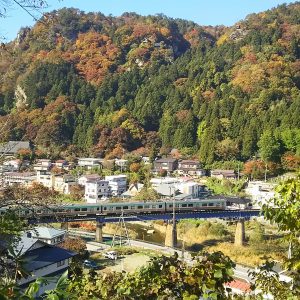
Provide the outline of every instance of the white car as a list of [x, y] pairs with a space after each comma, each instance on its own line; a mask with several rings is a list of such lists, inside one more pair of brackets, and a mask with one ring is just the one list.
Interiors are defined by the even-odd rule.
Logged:
[[106, 258], [113, 259], [111, 260], [116, 260], [117, 258], [117, 252], [115, 251], [109, 251], [105, 253], [104, 256]]

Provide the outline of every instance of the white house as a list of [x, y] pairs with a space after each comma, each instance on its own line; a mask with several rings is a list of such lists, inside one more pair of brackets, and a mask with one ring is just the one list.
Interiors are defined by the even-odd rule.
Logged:
[[77, 183], [76, 182], [73, 176], [68, 174], [52, 174], [51, 172], [45, 171], [37, 171], [37, 176], [36, 178], [37, 182], [49, 188], [61, 193], [65, 194], [69, 194], [71, 186], [75, 185]]
[[68, 169], [69, 167], [69, 163], [65, 160], [56, 160], [54, 163], [54, 165], [58, 168], [64, 169]]
[[91, 169], [97, 167], [101, 168], [103, 159], [97, 158], [78, 158], [78, 165], [79, 167], [83, 167], [87, 169]]
[[200, 192], [203, 190], [203, 186], [200, 185], [196, 182], [192, 181], [188, 181], [186, 182], [182, 182], [176, 185], [176, 186], [180, 193], [188, 195], [193, 198], [197, 198], [200, 196]]
[[58, 244], [64, 241], [66, 235], [66, 231], [61, 229], [57, 229], [50, 227], [40, 226], [35, 228], [28, 233], [30, 233], [32, 238], [36, 238], [37, 239], [48, 244], [53, 245]]
[[24, 261], [24, 269], [30, 274], [29, 276], [20, 278], [17, 282], [18, 286], [22, 289], [26, 289], [30, 283], [34, 282], [38, 278], [47, 278], [47, 282], [41, 285], [40, 289], [35, 296], [38, 297], [45, 293], [45, 291], [54, 289], [59, 278], [68, 268], [72, 258], [76, 254], [67, 250], [51, 245], [32, 237], [30, 232], [28, 233], [24, 233], [19, 242], [15, 247], [14, 252], [20, 252]]
[[51, 169], [52, 165], [52, 163], [50, 159], [38, 159], [34, 165], [34, 170], [39, 171], [47, 171]]
[[47, 171], [37, 171], [36, 181], [46, 187], [50, 189], [52, 189], [54, 184], [54, 176], [51, 172]]
[[20, 159], [16, 159], [14, 160], [10, 160], [3, 162], [3, 165], [6, 166], [10, 167], [11, 171], [19, 171], [20, 167], [22, 163]]
[[178, 166], [177, 173], [180, 175], [184, 175], [197, 176], [205, 176], [206, 173], [204, 169], [201, 169], [201, 165], [199, 161], [195, 160], [182, 160], [178, 162]]
[[145, 165], [148, 165], [152, 162], [150, 162], [150, 157], [148, 156], [142, 156], [142, 160]]
[[120, 168], [122, 172], [123, 171], [127, 169], [128, 165], [128, 160], [124, 159], [117, 159], [116, 157], [115, 161], [115, 165]]
[[167, 177], [163, 178], [152, 178], [150, 181], [151, 184], [153, 189], [154, 189], [160, 194], [167, 197], [174, 196], [178, 194], [184, 194], [186, 199], [196, 198], [200, 197], [201, 192], [203, 192], [203, 186], [198, 183], [193, 181], [192, 182], [190, 178], [181, 178]]
[[105, 199], [110, 196], [110, 192], [109, 183], [108, 181], [99, 179], [100, 178], [96, 178], [94, 179], [90, 179], [86, 181], [85, 186], [85, 198], [87, 203], [96, 203], [100, 201]]
[[8, 172], [4, 174], [4, 180], [3, 180], [5, 185], [9, 185], [10, 186], [16, 184], [18, 185], [31, 186], [32, 184], [36, 179], [36, 174], [32, 172]]
[[82, 175], [82, 176], [78, 178], [78, 184], [84, 186], [85, 186], [87, 181], [92, 180], [101, 180], [102, 177], [100, 175], [96, 174], [88, 174], [86, 175]]
[[276, 194], [275, 191], [276, 184], [260, 181], [250, 181], [245, 189], [245, 193], [250, 196], [252, 200], [256, 206], [260, 206], [260, 204], [263, 204], [270, 199], [274, 198]]
[[108, 184], [110, 188], [111, 195], [114, 196], [119, 196], [126, 191], [127, 187], [127, 176], [125, 175], [112, 175], [110, 176], [105, 176], [105, 180], [108, 181]]
[[65, 174], [61, 175], [54, 175], [54, 184], [52, 188], [56, 191], [65, 194], [70, 194], [71, 188], [73, 186], [77, 184], [73, 176], [69, 174]]

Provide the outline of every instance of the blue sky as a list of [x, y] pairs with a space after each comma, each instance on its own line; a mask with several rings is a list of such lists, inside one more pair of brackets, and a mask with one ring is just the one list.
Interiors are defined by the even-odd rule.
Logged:
[[[85, 0], [48, 0], [49, 8], [45, 11], [50, 11], [54, 9], [58, 9], [64, 7], [75, 7], [87, 12], [92, 11], [99, 11], [105, 14], [110, 14], [117, 16], [125, 12], [136, 12], [143, 15], [162, 13], [170, 17], [186, 19], [191, 20], [201, 25], [232, 25], [236, 22], [244, 18], [250, 13], [263, 11], [271, 8], [283, 3], [290, 3], [295, 1], [265, 0]], [[33, 18], [20, 9], [8, 9], [8, 16], [4, 19], [0, 19], [0, 36], [4, 36], [9, 41], [15, 38], [17, 33], [21, 27], [34, 25]], [[42, 15], [34, 14], [39, 17]]]

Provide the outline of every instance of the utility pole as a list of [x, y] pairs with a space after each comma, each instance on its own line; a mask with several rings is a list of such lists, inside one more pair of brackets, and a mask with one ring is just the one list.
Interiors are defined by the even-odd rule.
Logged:
[[267, 166], [267, 162], [265, 162], [265, 183], [267, 180], [267, 170], [268, 172]]
[[122, 212], [120, 216], [116, 230], [113, 236], [112, 245], [113, 248], [115, 245], [116, 236], [119, 228], [120, 228], [119, 243], [120, 246], [122, 246], [122, 236], [123, 230], [124, 228], [125, 234], [125, 238], [127, 239], [128, 245], [129, 247], [130, 245], [130, 240], [127, 228], [125, 222], [124, 217], [124, 213], [122, 209]]

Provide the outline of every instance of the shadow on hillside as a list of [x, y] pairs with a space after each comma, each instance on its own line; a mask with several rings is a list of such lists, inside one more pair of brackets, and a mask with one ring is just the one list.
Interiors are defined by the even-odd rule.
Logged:
[[210, 246], [214, 246], [220, 243], [224, 242], [224, 239], [210, 239], [205, 241], [201, 243], [197, 243], [190, 245], [192, 246], [187, 247], [187, 250], [194, 252], [198, 252], [203, 250], [206, 247]]

